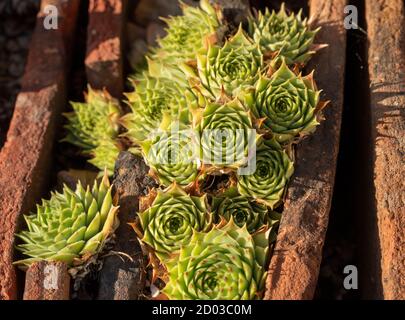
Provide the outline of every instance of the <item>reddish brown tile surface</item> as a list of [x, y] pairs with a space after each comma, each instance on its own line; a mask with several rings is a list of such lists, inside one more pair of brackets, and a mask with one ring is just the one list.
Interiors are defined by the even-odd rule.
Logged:
[[405, 299], [405, 188], [404, 184], [405, 170], [404, 162], [405, 140], [405, 123], [404, 119], [405, 103], [405, 36], [404, 32], [405, 18], [405, 5], [403, 1], [387, 0], [376, 0], [371, 3], [366, 1], [366, 15], [368, 27], [369, 43], [369, 65], [372, 130], [373, 152], [373, 170], [375, 194], [374, 205], [375, 205], [378, 234], [376, 235], [380, 252], [376, 261], [378, 273], [374, 276], [381, 280], [383, 299]]
[[67, 271], [67, 264], [60, 262], [47, 262], [43, 261], [32, 265], [31, 265], [26, 274], [25, 288], [24, 293], [24, 300], [69, 300], [70, 284], [70, 277]]

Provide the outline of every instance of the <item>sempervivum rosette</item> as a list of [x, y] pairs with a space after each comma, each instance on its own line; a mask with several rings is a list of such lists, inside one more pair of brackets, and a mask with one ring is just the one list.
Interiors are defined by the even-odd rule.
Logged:
[[256, 159], [256, 169], [253, 175], [239, 175], [237, 186], [240, 194], [254, 198], [255, 200], [268, 206], [272, 209], [280, 203], [287, 184], [294, 171], [293, 163], [287, 154], [275, 140], [262, 140], [257, 150]]
[[283, 3], [278, 13], [266, 9], [264, 13], [259, 12], [257, 17], [249, 19], [249, 35], [260, 45], [263, 52], [270, 52], [279, 57], [285, 58], [288, 64], [298, 63], [299, 64], [305, 64], [315, 52], [313, 45], [314, 37], [320, 29], [310, 30], [307, 20], [301, 18], [302, 10], [296, 15], [292, 12], [289, 16], [286, 11]]
[[253, 233], [265, 225], [269, 223], [270, 216], [268, 214], [269, 209], [266, 205], [258, 203], [247, 197], [239, 194], [236, 188], [232, 187], [219, 195], [213, 197], [212, 204], [212, 209], [216, 219], [224, 218], [225, 220], [229, 221], [232, 217], [236, 225], [240, 227], [246, 226], [249, 233]]
[[190, 241], [181, 248], [179, 255], [166, 263], [169, 275], [169, 281], [163, 291], [168, 298], [174, 300], [250, 300], [259, 298], [263, 289], [266, 275], [265, 269], [267, 261], [268, 244], [268, 230], [264, 228], [251, 236], [245, 227], [240, 228], [231, 220], [228, 224], [222, 227], [217, 226], [207, 233], [195, 232]]
[[162, 120], [163, 113], [167, 112], [171, 114], [173, 118], [182, 121], [188, 121], [189, 117], [189, 112], [187, 106], [187, 97], [184, 93], [185, 89], [177, 82], [165, 77], [154, 77], [149, 74], [145, 74], [134, 83], [135, 91], [127, 94], [128, 103], [132, 111], [121, 118], [121, 122], [127, 130], [125, 136], [135, 143], [145, 140], [154, 130], [158, 128]]
[[[68, 123], [65, 127], [68, 131], [67, 137], [63, 140], [77, 146], [83, 150], [84, 154], [89, 155], [93, 158], [89, 161], [102, 170], [107, 167], [111, 175], [114, 164], [119, 152], [119, 148], [116, 139], [119, 133], [119, 126], [118, 122], [121, 112], [118, 101], [114, 99], [105, 91], [100, 91], [94, 90], [89, 87], [85, 103], [72, 103], [73, 111], [65, 114]], [[111, 146], [108, 148], [102, 148], [106, 145]]]
[[200, 157], [208, 170], [215, 171], [223, 171], [226, 169], [235, 170], [241, 167], [247, 162], [251, 148], [255, 147], [257, 137], [249, 114], [242, 104], [236, 99], [222, 104], [216, 103], [208, 103], [204, 109], [198, 109], [193, 112], [193, 120], [197, 135], [199, 139]]
[[52, 261], [64, 261], [70, 265], [82, 262], [88, 257], [101, 251], [105, 242], [114, 231], [118, 224], [117, 215], [118, 207], [114, 206], [111, 189], [106, 173], [100, 184], [95, 182], [92, 188], [84, 189], [79, 181], [75, 191], [64, 186], [63, 193], [53, 193], [50, 200], [43, 200], [42, 205], [38, 205], [36, 214], [24, 216], [28, 230], [15, 235], [23, 240], [22, 244], [17, 245], [17, 249], [30, 258], [15, 262], [20, 265], [29, 265], [34, 262], [43, 260]]
[[152, 192], [145, 201], [152, 201], [149, 207], [138, 214], [143, 235], [142, 241], [154, 249], [156, 254], [160, 259], [164, 260], [169, 254], [174, 252], [190, 241], [194, 230], [204, 232], [210, 229], [212, 224], [212, 215], [209, 211], [206, 204], [206, 196], [198, 197], [187, 194], [182, 188], [174, 184], [167, 189], [163, 191]]
[[320, 95], [321, 91], [318, 92], [312, 73], [305, 77], [296, 74], [283, 62], [277, 71], [269, 78], [265, 77], [261, 77], [258, 81], [254, 89], [248, 90], [248, 92], [244, 97], [246, 105], [251, 109], [256, 118], [263, 119], [263, 128], [272, 130], [271, 131], [279, 142], [286, 142], [291, 141], [294, 137], [308, 134], [314, 131], [319, 123], [317, 119], [317, 114], [318, 110], [322, 109], [325, 103], [320, 102]]
[[183, 69], [188, 75], [193, 86], [203, 93], [203, 95], [215, 100], [220, 97], [222, 91], [231, 96], [235, 96], [240, 89], [246, 86], [253, 84], [258, 78], [260, 71], [263, 71], [264, 66], [263, 61], [263, 56], [257, 44], [253, 43], [251, 39], [247, 36], [241, 26], [236, 34], [225, 43], [222, 47], [215, 45], [210, 45], [207, 50], [197, 55], [197, 72], [190, 67], [183, 65]]
[[222, 17], [222, 12], [218, 9], [211, 6], [208, 0], [200, 0], [200, 8], [194, 7], [181, 3], [183, 15], [176, 16], [168, 18], [161, 19], [166, 22], [168, 27], [166, 29], [167, 34], [162, 38], [158, 40], [159, 47], [152, 53], [152, 58], [160, 60], [169, 63], [174, 63], [195, 58], [195, 53], [203, 48], [209, 43], [216, 43], [221, 37], [218, 33], [220, 29]]
[[180, 124], [175, 129], [170, 117], [164, 117], [160, 130], [155, 137], [141, 143], [142, 152], [145, 160], [150, 167], [153, 175], [159, 180], [160, 184], [167, 187], [174, 182], [184, 187], [192, 184], [197, 179], [199, 166], [197, 154], [193, 138], [193, 131], [185, 126]]

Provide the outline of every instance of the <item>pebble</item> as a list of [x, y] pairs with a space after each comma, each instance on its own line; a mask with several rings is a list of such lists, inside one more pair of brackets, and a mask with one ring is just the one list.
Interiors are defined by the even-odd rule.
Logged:
[[24, 56], [21, 54], [17, 52], [18, 53], [16, 53], [9, 55], [9, 61], [12, 62], [17, 63], [24, 64], [25, 56]]
[[1, 0], [0, 3], [0, 16], [18, 15], [19, 16], [29, 16], [33, 15], [38, 11], [40, 4], [40, 0]]
[[11, 3], [12, 8], [16, 14], [21, 16], [24, 15], [30, 15], [34, 14], [38, 11], [40, 3], [40, 0], [23, 0], [25, 1], [17, 0], [12, 0]]
[[24, 32], [26, 28], [26, 24], [24, 23], [22, 23], [21, 19], [15, 18], [11, 18], [13, 19], [6, 19], [3, 26], [4, 26], [4, 32], [7, 37], [15, 37], [19, 36], [22, 32]]

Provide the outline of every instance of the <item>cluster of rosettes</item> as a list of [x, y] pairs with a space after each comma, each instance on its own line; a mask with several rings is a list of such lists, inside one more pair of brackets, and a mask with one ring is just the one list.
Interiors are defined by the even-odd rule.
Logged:
[[289, 181], [293, 173], [293, 147], [304, 136], [313, 132], [321, 119], [320, 112], [326, 104], [320, 101], [320, 93], [311, 74], [303, 76], [300, 71], [319, 46], [312, 44], [318, 30], [312, 30], [306, 19], [301, 19], [301, 12], [296, 15], [287, 13], [283, 5], [279, 12], [267, 11], [249, 16], [246, 30], [242, 25], [235, 29], [226, 24], [220, 7], [210, 5], [208, 0], [201, 0], [200, 9], [182, 4], [183, 15], [165, 19], [167, 33], [147, 57], [147, 68], [138, 71], [132, 80], [134, 91], [126, 95], [131, 112], [123, 116], [119, 122], [127, 130], [122, 136], [131, 142], [134, 150], [141, 154], [150, 168], [150, 174], [160, 184], [160, 188], [151, 191], [143, 201], [134, 227], [155, 266], [165, 270], [165, 274], [159, 274], [166, 283], [164, 292], [169, 299], [258, 299], [263, 289], [269, 242], [274, 241], [280, 218], [280, 211]]
[[[241, 28], [221, 35], [217, 18], [223, 16], [203, 1], [202, 9], [188, 8], [183, 16], [167, 19], [168, 35], [159, 41], [160, 47], [154, 50], [149, 62], [149, 74], [164, 73], [171, 90], [154, 91], [149, 96], [170, 94], [160, 101], [154, 131], [142, 130], [145, 135], [141, 141], [130, 131], [137, 127], [127, 123], [128, 137], [141, 147], [142, 155], [151, 169], [151, 174], [161, 185], [163, 189], [153, 190], [143, 201], [135, 228], [154, 265], [157, 257], [164, 266], [167, 274], [156, 273], [168, 283], [162, 292], [171, 299], [258, 299], [263, 288], [269, 243], [274, 241], [281, 214], [275, 210], [282, 204], [288, 183], [294, 171], [291, 146], [299, 142], [300, 138], [314, 131], [319, 122], [319, 112], [323, 105], [312, 75], [303, 76], [298, 71], [313, 53], [312, 44], [317, 30], [311, 31], [306, 21], [301, 19], [301, 13], [288, 15], [283, 6], [278, 13], [266, 11], [249, 18], [248, 31]], [[221, 187], [206, 186], [213, 177], [221, 177]], [[145, 94], [142, 82], [133, 95]], [[191, 30], [188, 34], [187, 27], [192, 21], [199, 31]], [[212, 18], [199, 19], [199, 25], [194, 17], [210, 14]], [[134, 114], [125, 117], [142, 117], [142, 111]], [[150, 120], [137, 118], [144, 126]], [[193, 18], [188, 16], [187, 10], [193, 11]], [[175, 97], [172, 89], [182, 93]], [[183, 55], [179, 43], [185, 47]], [[176, 65], [167, 62], [174, 59]]]

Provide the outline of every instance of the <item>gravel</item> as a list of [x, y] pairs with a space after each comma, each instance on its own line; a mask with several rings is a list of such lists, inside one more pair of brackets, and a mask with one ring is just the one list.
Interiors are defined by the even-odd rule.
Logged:
[[21, 77], [23, 76], [28, 50], [31, 35], [35, 25], [35, 19], [39, 8], [40, 0], [0, 0], [0, 148], [4, 143], [10, 120], [12, 116], [15, 100], [20, 88]]

